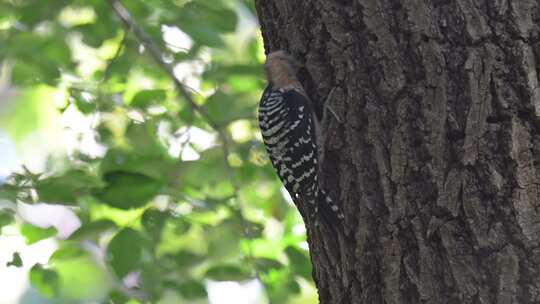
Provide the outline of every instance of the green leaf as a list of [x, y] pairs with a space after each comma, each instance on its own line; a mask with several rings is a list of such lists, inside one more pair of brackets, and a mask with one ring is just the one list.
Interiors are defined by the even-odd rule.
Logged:
[[74, 245], [70, 245], [63, 247], [55, 251], [49, 260], [49, 264], [56, 262], [80, 257], [86, 253], [81, 247]]
[[294, 272], [308, 280], [312, 280], [312, 266], [308, 256], [304, 252], [297, 248], [292, 246], [290, 246], [285, 249], [286, 254], [289, 259], [290, 264], [291, 268]]
[[158, 298], [162, 292], [163, 269], [157, 266], [155, 262], [153, 263], [144, 263], [142, 267], [139, 272], [138, 286], [147, 293], [149, 298], [152, 299]]
[[138, 155], [154, 155], [156, 156], [167, 155], [166, 150], [162, 143], [158, 140], [157, 133], [157, 128], [156, 124], [152, 121], [147, 121], [146, 123], [142, 124], [133, 123], [129, 125], [126, 131], [125, 135], [128, 140], [131, 147], [136, 151]]
[[13, 211], [12, 211], [8, 209], [1, 209], [0, 212], [0, 234], [1, 232], [3, 227], [8, 225], [12, 223], [14, 220], [14, 218]]
[[[63, 259], [56, 259], [54, 262], [54, 269], [57, 273], [60, 279], [60, 297], [63, 299], [71, 299], [65, 302], [72, 303], [81, 303], [82, 298], [88, 300], [93, 299], [99, 299], [105, 296], [112, 283], [110, 276], [103, 268], [100, 262], [88, 254], [82, 254], [78, 256], [67, 256]], [[81, 299], [76, 302], [75, 299]]]
[[108, 298], [112, 304], [123, 304], [128, 302], [129, 300], [129, 299], [122, 291], [118, 290], [114, 290], [109, 293]]
[[44, 296], [49, 298], [53, 298], [57, 296], [59, 292], [59, 276], [54, 270], [44, 269], [41, 265], [37, 264], [31, 268], [30, 273], [30, 281], [33, 286]]
[[94, 23], [88, 23], [74, 27], [74, 30], [81, 33], [81, 37], [84, 43], [96, 48], [100, 47], [104, 41], [114, 38], [117, 34], [119, 30], [112, 15], [114, 14], [105, 1], [93, 1], [95, 0], [87, 1], [83, 1], [91, 4], [96, 15]]
[[192, 23], [183, 22], [179, 22], [181, 27], [183, 31], [189, 34], [192, 39], [201, 44], [206, 45], [212, 47], [220, 47], [224, 45], [224, 43], [220, 35], [216, 32], [206, 27], [200, 27]]
[[[251, 76], [237, 75], [233, 75], [227, 78], [227, 83], [229, 87], [232, 92], [239, 92], [248, 93], [256, 91], [261, 91], [261, 84], [260, 80], [256, 79]], [[257, 100], [255, 97], [251, 100]]]
[[148, 208], [143, 214], [141, 218], [141, 223], [144, 229], [151, 235], [153, 240], [157, 242], [160, 240], [162, 231], [168, 217], [168, 213], [152, 208]]
[[14, 266], [18, 268], [22, 267], [23, 265], [23, 263], [19, 253], [18, 252], [14, 252], [13, 254], [12, 261], [8, 262], [6, 265], [7, 267]]
[[113, 207], [126, 210], [133, 208], [138, 208], [143, 206], [159, 193], [163, 185], [160, 181], [142, 174], [119, 171], [108, 172], [104, 177], [106, 183], [106, 187], [97, 191], [94, 195], [100, 200]]
[[41, 1], [25, 1], [23, 2], [19, 2], [20, 6], [18, 10], [20, 14], [20, 21], [28, 26], [32, 27], [36, 25], [40, 22], [49, 18], [54, 19], [61, 10], [65, 5], [65, 1], [57, 1], [50, 3], [45, 3]]
[[106, 219], [102, 219], [84, 224], [75, 231], [69, 238], [69, 240], [82, 240], [94, 238], [98, 237], [101, 234], [106, 231], [113, 229], [117, 227], [113, 221]]
[[26, 239], [26, 243], [28, 244], [32, 244], [39, 241], [56, 235], [57, 231], [54, 227], [44, 228], [37, 227], [30, 224], [23, 224], [21, 229], [21, 233]]
[[[46, 125], [44, 120], [49, 121], [54, 110], [49, 103], [54, 97], [57, 90], [44, 85], [21, 88], [13, 99], [9, 107], [5, 108], [10, 110], [1, 114], [0, 119], [0, 126], [7, 131], [10, 137], [17, 142], [21, 140], [26, 136], [37, 129]], [[18, 174], [13, 174], [17, 180]], [[17, 183], [16, 185], [22, 185]]]
[[240, 242], [243, 235], [243, 228], [239, 218], [236, 217], [230, 218], [222, 222], [218, 225], [210, 227], [205, 234], [208, 241], [208, 256], [217, 259], [227, 259], [237, 257], [240, 249]]
[[[233, 32], [236, 28], [237, 18], [236, 13], [221, 0], [212, 1], [212, 4], [205, 0], [195, 0], [185, 5], [181, 11], [181, 15], [180, 18], [185, 17], [187, 23], [187, 20], [196, 21], [193, 23], [202, 26], [206, 26], [217, 32]], [[200, 20], [205, 20], [205, 22], [201, 24]]]
[[[218, 183], [223, 182], [223, 177], [227, 175], [227, 170], [223, 161], [223, 151], [219, 148], [211, 148], [201, 153], [201, 158], [196, 161], [185, 161], [181, 163], [178, 170], [182, 171], [181, 179], [181, 183], [180, 187], [192, 186], [198, 189], [203, 187], [209, 185], [213, 188]], [[208, 174], [208, 172], [212, 172], [212, 174]]]
[[100, 165], [100, 171], [104, 174], [109, 172], [120, 171], [142, 174], [158, 180], [164, 180], [175, 171], [177, 170], [175, 162], [166, 155], [142, 155], [140, 150], [129, 151], [118, 149], [110, 149], [105, 156]]
[[257, 266], [257, 268], [261, 270], [266, 272], [271, 270], [274, 269], [279, 269], [284, 267], [284, 265], [280, 262], [274, 259], [266, 258], [257, 258], [256, 260], [255, 258], [255, 263]]
[[178, 252], [175, 256], [175, 261], [177, 265], [180, 269], [184, 270], [188, 268], [193, 267], [202, 262], [205, 258], [204, 256], [198, 255], [188, 251], [184, 250]]
[[222, 266], [217, 266], [213, 267], [206, 272], [205, 277], [208, 279], [219, 281], [242, 281], [251, 278], [251, 275], [246, 271], [238, 266], [232, 265], [224, 265]]
[[130, 105], [143, 109], [144, 109], [151, 105], [163, 102], [166, 98], [166, 91], [161, 89], [155, 89], [153, 90], [144, 90], [140, 91], [135, 95], [131, 101]]
[[75, 204], [79, 196], [89, 193], [90, 189], [93, 187], [97, 187], [101, 185], [101, 181], [96, 177], [89, 174], [82, 170], [73, 169], [60, 176], [51, 177], [37, 181], [35, 188], [38, 194], [40, 201], [48, 203], [67, 204]]
[[180, 218], [174, 218], [174, 220], [170, 221], [170, 226], [171, 224], [172, 229], [176, 235], [182, 235], [186, 233], [190, 230], [191, 226], [191, 222], [187, 219], [182, 217]]
[[[236, 26], [237, 18], [235, 12], [223, 5], [218, 5], [219, 1], [212, 1], [213, 5], [209, 5], [203, 1], [192, 1], [187, 4], [180, 10], [179, 15], [178, 23], [181, 29], [190, 35], [193, 40], [201, 44], [207, 45], [211, 47], [219, 47], [223, 45], [223, 41], [219, 34], [234, 31]], [[204, 22], [199, 21], [204, 20]]]
[[[15, 201], [20, 190], [19, 187], [13, 185], [7, 184], [4, 184], [0, 185], [0, 199], [5, 199], [11, 201]], [[1, 226], [1, 219], [0, 221], [0, 228]]]
[[111, 25], [109, 21], [110, 19], [101, 18], [97, 17], [99, 21], [95, 23], [85, 24], [79, 25], [74, 27], [74, 29], [82, 33], [82, 38], [83, 42], [90, 46], [97, 48], [101, 46], [105, 40], [113, 38], [116, 32]]
[[241, 0], [241, 3], [251, 11], [251, 13], [255, 15], [256, 13], [256, 11], [255, 2], [250, 0]]
[[36, 64], [31, 62], [18, 61], [12, 66], [11, 79], [14, 85], [21, 86], [26, 86], [38, 84], [44, 82], [49, 84], [53, 82], [60, 77], [59, 71], [56, 67], [48, 65], [45, 63]]
[[244, 220], [245, 229], [247, 229], [248, 230], [251, 237], [254, 238], [258, 238], [262, 237], [262, 234], [264, 230], [264, 225], [260, 223]]
[[125, 228], [116, 234], [107, 246], [107, 261], [115, 273], [119, 278], [123, 278], [126, 274], [139, 268], [141, 263], [143, 248], [143, 240], [138, 232], [130, 228]]
[[193, 280], [190, 280], [179, 284], [178, 289], [184, 298], [189, 299], [206, 298], [207, 296], [207, 292], [205, 286], [201, 282]]
[[255, 109], [253, 104], [249, 104], [253, 101], [246, 99], [247, 95], [237, 94], [227, 94], [222, 91], [218, 91], [207, 99], [206, 105], [208, 112], [212, 119], [220, 124], [227, 124], [235, 120], [253, 117]]
[[[295, 275], [290, 273], [289, 269], [284, 268], [277, 271], [273, 271], [268, 273], [261, 277], [266, 290], [269, 297], [272, 303], [286, 303], [288, 298], [295, 294], [301, 293], [301, 288], [294, 276]], [[309, 301], [310, 304], [313, 301]]]
[[291, 280], [286, 284], [288, 292], [290, 295], [295, 294], [297, 294], [301, 292], [301, 288], [297, 281], [293, 280]]
[[244, 64], [234, 64], [232, 65], [218, 65], [209, 70], [205, 71], [203, 74], [203, 79], [218, 82], [225, 82], [231, 75], [253, 77], [263, 78], [263, 70], [260, 64], [255, 65], [255, 64], [250, 65]]
[[70, 96], [72, 100], [76, 106], [79, 111], [84, 114], [88, 114], [92, 113], [96, 110], [97, 106], [97, 104], [92, 100], [90, 100], [82, 95], [83, 91], [76, 89], [71, 89], [70, 92]]

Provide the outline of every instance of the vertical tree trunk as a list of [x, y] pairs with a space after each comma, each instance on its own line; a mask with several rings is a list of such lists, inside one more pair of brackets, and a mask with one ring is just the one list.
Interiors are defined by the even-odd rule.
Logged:
[[540, 90], [538, 78], [540, 55], [540, 2], [536, 0], [267, 0], [255, 0], [267, 52], [283, 48], [305, 64], [300, 76], [307, 92], [319, 107], [319, 113], [327, 112], [323, 127], [326, 132], [323, 166], [325, 185], [344, 205], [349, 239], [337, 242], [329, 235], [312, 231], [309, 239], [316, 283], [321, 303], [540, 303]]

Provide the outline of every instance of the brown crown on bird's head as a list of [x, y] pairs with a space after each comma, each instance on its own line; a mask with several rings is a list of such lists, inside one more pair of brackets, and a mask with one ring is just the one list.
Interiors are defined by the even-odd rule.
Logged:
[[265, 68], [267, 75], [268, 79], [271, 83], [280, 87], [288, 86], [292, 84], [292, 82], [297, 82], [296, 75], [299, 68], [298, 62], [291, 56], [282, 50], [278, 50], [268, 54], [266, 59]]

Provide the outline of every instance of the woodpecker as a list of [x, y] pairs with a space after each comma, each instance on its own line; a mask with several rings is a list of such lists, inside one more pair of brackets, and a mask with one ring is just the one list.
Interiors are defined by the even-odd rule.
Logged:
[[311, 102], [303, 87], [296, 77], [297, 65], [294, 59], [282, 50], [268, 54], [265, 66], [268, 81], [268, 85], [264, 91], [259, 104], [259, 123], [263, 140], [271, 162], [284, 186], [289, 193], [293, 201], [304, 217], [306, 216], [318, 223], [319, 217], [333, 228], [341, 225], [344, 216], [341, 209], [319, 185], [318, 176], [319, 172], [317, 138], [318, 121], [314, 114]]

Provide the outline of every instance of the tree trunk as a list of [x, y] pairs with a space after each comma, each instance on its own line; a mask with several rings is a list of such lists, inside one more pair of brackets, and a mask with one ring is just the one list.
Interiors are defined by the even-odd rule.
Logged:
[[341, 201], [346, 214], [347, 238], [335, 242], [335, 237], [308, 227], [314, 278], [321, 303], [540, 303], [540, 90], [538, 78], [540, 55], [540, 0], [256, 0], [266, 51], [285, 49], [304, 64], [299, 76], [308, 94], [317, 105], [319, 114], [325, 113], [323, 127], [325, 131], [323, 173], [325, 187]]

